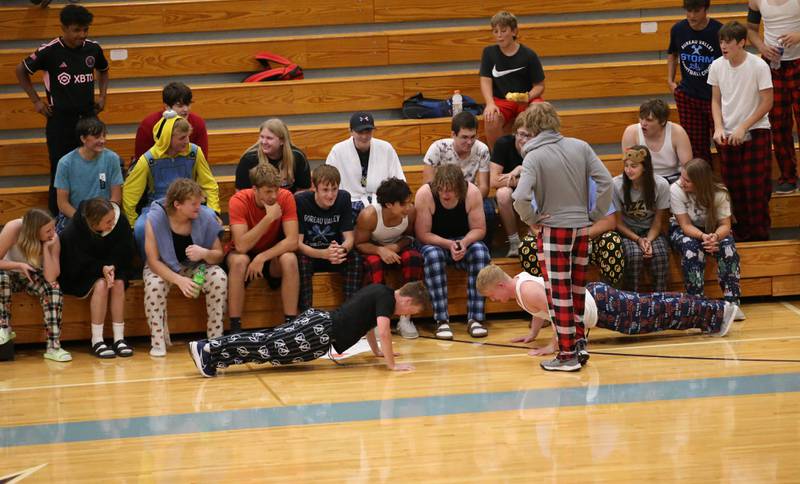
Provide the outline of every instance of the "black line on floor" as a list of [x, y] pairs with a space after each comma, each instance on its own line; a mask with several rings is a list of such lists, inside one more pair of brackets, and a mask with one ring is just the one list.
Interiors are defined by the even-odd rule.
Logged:
[[[661, 355], [631, 353], [623, 353], [596, 351], [589, 351], [590, 355], [618, 356], [627, 357], [654, 358], [697, 360], [728, 361], [753, 362], [778, 363], [800, 363], [799, 359], [775, 359], [741, 358], [713, 357], [693, 356]], [[458, 339], [446, 340], [440, 340], [431, 336], [420, 335], [420, 338], [441, 341], [450, 341], [460, 343], [518, 349], [530, 350], [530, 347], [510, 344], [486, 342], [482, 342], [473, 340], [462, 340]]]

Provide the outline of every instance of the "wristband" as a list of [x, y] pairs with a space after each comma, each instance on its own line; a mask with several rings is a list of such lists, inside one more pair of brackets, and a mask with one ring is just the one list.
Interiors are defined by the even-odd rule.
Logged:
[[756, 25], [760, 24], [762, 17], [760, 11], [753, 10], [748, 8], [747, 21], [749, 23], [756, 24]]

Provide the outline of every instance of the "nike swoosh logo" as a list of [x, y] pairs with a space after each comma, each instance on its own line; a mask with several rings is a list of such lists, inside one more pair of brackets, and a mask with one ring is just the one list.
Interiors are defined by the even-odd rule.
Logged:
[[512, 73], [521, 70], [525, 68], [524, 66], [519, 68], [500, 71], [496, 70], [496, 64], [494, 67], [493, 65], [492, 75], [496, 78], [502, 77], [510, 73]]

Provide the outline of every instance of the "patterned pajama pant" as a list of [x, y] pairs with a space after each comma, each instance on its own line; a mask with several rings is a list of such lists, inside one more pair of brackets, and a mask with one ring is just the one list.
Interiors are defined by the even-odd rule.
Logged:
[[[602, 280], [616, 286], [622, 280], [626, 265], [623, 243], [623, 238], [617, 231], [610, 231], [602, 234], [589, 242], [589, 263], [599, 269]], [[538, 277], [542, 277], [537, 254], [537, 236], [529, 234], [522, 238], [519, 254], [520, 261], [524, 270], [530, 274]]]
[[[403, 283], [421, 280], [423, 277], [423, 259], [421, 254], [411, 246], [409, 246], [400, 251], [399, 255], [401, 259], [399, 265], [401, 269]], [[378, 255], [365, 255], [364, 260], [365, 284], [377, 283], [381, 284], [385, 282], [385, 278], [384, 274], [386, 269], [395, 265], [386, 265]]]
[[479, 241], [471, 244], [466, 250], [464, 258], [457, 262], [453, 261], [450, 251], [434, 245], [423, 245], [420, 251], [424, 259], [424, 271], [425, 283], [432, 301], [434, 320], [439, 321], [449, 321], [448, 302], [448, 291], [446, 267], [452, 263], [458, 269], [466, 271], [468, 276], [467, 293], [468, 300], [467, 309], [467, 318], [480, 322], [485, 321], [485, 300], [478, 292], [476, 286], [477, 273], [491, 262], [490, 252], [485, 244]]
[[779, 70], [771, 70], [773, 85], [773, 106], [769, 114], [773, 144], [777, 161], [781, 172], [779, 183], [787, 183], [796, 184], [798, 179], [797, 174], [797, 160], [794, 146], [793, 127], [793, 115], [796, 122], [800, 125], [800, 58], [792, 61], [783, 61]]
[[41, 270], [37, 270], [31, 274], [32, 283], [20, 272], [0, 270], [0, 328], [10, 328], [11, 310], [11, 295], [15, 292], [19, 292], [23, 290], [32, 296], [38, 297], [43, 311], [44, 323], [47, 334], [47, 349], [60, 348], [60, 337], [62, 321], [63, 299], [62, 291], [58, 285], [46, 281]]
[[[707, 256], [702, 247], [702, 241], [685, 235], [677, 223], [672, 223], [670, 227], [670, 241], [673, 248], [681, 258], [681, 263], [686, 291], [691, 295], [702, 296], [704, 292], [705, 261]], [[713, 255], [717, 258], [719, 284], [723, 294], [723, 299], [730, 302], [738, 303], [740, 295], [740, 275], [739, 258], [733, 238], [729, 235], [720, 241], [720, 250]]]
[[681, 293], [660, 292], [641, 294], [615, 289], [603, 283], [589, 283], [586, 289], [596, 302], [598, 314], [597, 327], [603, 328], [628, 335], [652, 333], [667, 330], [684, 330], [697, 328], [706, 333], [714, 333], [719, 331], [723, 322], [725, 302]]
[[[167, 298], [172, 285], [153, 272], [146, 264], [143, 271], [145, 311], [148, 323], [151, 330], [151, 346], [156, 349], [165, 349], [170, 343], [169, 330], [167, 320]], [[207, 314], [207, 336], [212, 339], [223, 335], [223, 320], [226, 309], [227, 295], [227, 276], [224, 270], [217, 265], [208, 265], [206, 269], [206, 280], [201, 290], [205, 295], [205, 299]], [[194, 271], [189, 268], [184, 268], [179, 274], [191, 278]]]
[[551, 318], [554, 323], [559, 349], [558, 360], [567, 360], [576, 357], [576, 341], [585, 339], [584, 317], [586, 270], [588, 263], [588, 228], [561, 228], [542, 226], [537, 241], [538, 259], [544, 261], [544, 267], [540, 266], [542, 270]]
[[711, 100], [705, 100], [689, 96], [678, 89], [674, 92], [680, 124], [685, 130], [690, 140], [694, 158], [701, 158], [711, 163], [711, 158], [710, 142], [713, 129], [713, 120], [711, 110]]
[[756, 129], [750, 131], [752, 139], [738, 146], [716, 145], [721, 157], [720, 170], [724, 182], [730, 193], [732, 212], [736, 220], [734, 227], [734, 235], [737, 241], [748, 241], [767, 240], [769, 236], [770, 221], [769, 205], [772, 189], [770, 177], [771, 165], [770, 133], [769, 129]]
[[298, 254], [298, 259], [300, 282], [299, 309], [303, 311], [310, 308], [313, 303], [313, 283], [312, 279], [315, 272], [343, 272], [345, 280], [344, 289], [345, 299], [349, 299], [353, 295], [362, 287], [363, 277], [363, 264], [362, 259], [357, 250], [351, 250], [348, 254], [345, 262], [337, 265], [332, 264], [326, 260], [311, 258], [307, 256]]
[[212, 366], [216, 368], [220, 368], [247, 363], [268, 363], [274, 366], [286, 365], [310, 361], [319, 358], [327, 353], [331, 345], [332, 320], [328, 312], [310, 308], [290, 321], [272, 329], [234, 334], [208, 340]]
[[[639, 290], [641, 274], [646, 263], [650, 268], [655, 291], [666, 291], [667, 287], [669, 271], [669, 247], [668, 242], [665, 236], [661, 235], [651, 242], [653, 256], [648, 259], [644, 258], [643, 253], [637, 242], [627, 238], [622, 239], [625, 253], [626, 266], [625, 275], [625, 288], [636, 292]], [[643, 236], [648, 235], [643, 231], [639, 236]]]

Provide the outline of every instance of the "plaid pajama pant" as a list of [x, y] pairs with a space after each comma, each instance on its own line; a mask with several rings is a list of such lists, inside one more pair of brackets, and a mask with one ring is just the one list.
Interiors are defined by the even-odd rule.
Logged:
[[[411, 246], [408, 246], [398, 253], [401, 259], [399, 264], [401, 269], [403, 283], [421, 280], [423, 277], [423, 259], [421, 254]], [[385, 264], [378, 255], [365, 255], [364, 260], [365, 285], [373, 283], [385, 284], [385, 278], [384, 273], [386, 269], [394, 265]]]
[[[589, 241], [589, 264], [598, 268], [602, 280], [612, 285], [618, 285], [622, 279], [626, 264], [623, 243], [623, 238], [617, 231], [608, 231]], [[520, 261], [524, 270], [530, 274], [538, 277], [542, 276], [537, 253], [537, 236], [529, 234], [522, 238], [519, 254]]]
[[770, 131], [766, 129], [756, 129], [750, 131], [752, 139], [738, 146], [716, 145], [721, 157], [720, 170], [723, 180], [729, 191], [731, 198], [732, 211], [735, 218], [734, 235], [737, 241], [747, 241], [768, 240], [771, 223], [769, 209], [772, 187], [770, 178], [771, 160]]
[[711, 136], [713, 132], [713, 120], [711, 110], [711, 100], [706, 100], [693, 97], [686, 94], [678, 88], [674, 93], [680, 124], [685, 130], [690, 140], [693, 153], [693, 157], [703, 159], [711, 163]]
[[800, 59], [789, 61], [783, 61], [779, 70], [771, 70], [773, 85], [773, 106], [769, 114], [773, 144], [777, 161], [781, 172], [779, 183], [787, 183], [796, 184], [798, 180], [797, 173], [797, 160], [794, 146], [793, 127], [793, 115], [796, 122], [800, 125]]
[[[650, 259], [643, 258], [643, 253], [637, 242], [627, 238], [622, 239], [625, 253], [626, 266], [625, 273], [625, 288], [632, 291], [638, 292], [640, 285], [640, 277], [645, 264], [649, 266], [653, 279], [654, 291], [666, 291], [667, 287], [669, 270], [669, 247], [668, 242], [665, 236], [660, 235], [651, 243], [653, 255]], [[646, 230], [636, 234], [642, 237], [647, 235]]]
[[319, 358], [327, 353], [332, 343], [332, 320], [328, 312], [311, 308], [303, 312], [290, 321], [275, 328], [229, 335], [209, 340], [210, 361], [213, 367], [220, 368], [247, 363], [269, 364], [277, 366], [306, 362]]
[[47, 349], [60, 348], [60, 335], [62, 322], [63, 300], [63, 294], [57, 283], [50, 283], [46, 281], [41, 270], [37, 270], [31, 274], [31, 281], [21, 273], [13, 271], [0, 270], [0, 327], [5, 328], [10, 327], [11, 311], [11, 295], [15, 292], [19, 292], [23, 290], [32, 296], [38, 297], [43, 311], [44, 323], [47, 334]]
[[706, 333], [714, 333], [719, 331], [724, 321], [724, 301], [705, 298], [682, 293], [670, 292], [659, 292], [643, 294], [615, 289], [603, 283], [589, 283], [586, 289], [596, 302], [598, 317], [597, 326], [628, 335], [652, 333], [667, 330], [684, 330], [697, 328]]
[[356, 292], [361, 288], [363, 280], [363, 263], [360, 255], [357, 250], [352, 250], [348, 252], [346, 261], [344, 263], [335, 265], [326, 260], [311, 258], [307, 256], [298, 254], [298, 260], [300, 279], [300, 284], [299, 307], [300, 311], [304, 311], [310, 308], [313, 302], [313, 288], [312, 277], [315, 272], [343, 272], [345, 280], [344, 289], [345, 299], [349, 299]]
[[554, 323], [559, 347], [558, 360], [566, 360], [576, 357], [576, 341], [585, 339], [584, 318], [586, 270], [588, 263], [588, 228], [562, 228], [543, 226], [537, 239], [538, 258], [545, 262], [544, 267], [540, 266], [543, 275], [551, 319]]
[[468, 298], [467, 313], [467, 318], [480, 322], [485, 321], [485, 300], [478, 292], [476, 286], [477, 273], [491, 262], [490, 252], [485, 244], [481, 241], [472, 243], [467, 249], [464, 258], [457, 262], [453, 260], [449, 251], [434, 245], [423, 245], [420, 251], [424, 259], [424, 278], [432, 303], [434, 320], [439, 321], [449, 321], [448, 302], [448, 291], [446, 266], [452, 264], [459, 269], [466, 271], [468, 276], [467, 293]]
[[[670, 227], [670, 241], [672, 246], [680, 256], [686, 292], [692, 295], [699, 296], [704, 295], [704, 280], [706, 255], [702, 246], [702, 241], [685, 235], [678, 224], [673, 222]], [[740, 273], [739, 258], [733, 237], [729, 235], [719, 242], [720, 250], [714, 254], [717, 260], [718, 269], [717, 276], [724, 300], [738, 304], [740, 295]]]

